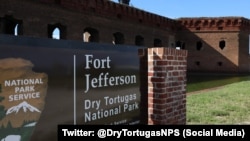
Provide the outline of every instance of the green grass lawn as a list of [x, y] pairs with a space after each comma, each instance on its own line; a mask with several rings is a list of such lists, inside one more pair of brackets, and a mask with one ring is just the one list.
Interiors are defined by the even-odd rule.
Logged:
[[202, 92], [194, 94], [187, 95], [187, 124], [243, 124], [247, 123], [250, 124], [250, 81], [248, 76], [236, 77], [226, 77], [219, 79], [214, 79], [210, 78], [210, 80], [206, 81], [199, 81], [201, 82], [187, 84], [188, 89], [190, 89], [186, 91], [193, 91], [200, 90], [206, 88], [221, 86], [224, 85], [221, 88], [214, 90]]

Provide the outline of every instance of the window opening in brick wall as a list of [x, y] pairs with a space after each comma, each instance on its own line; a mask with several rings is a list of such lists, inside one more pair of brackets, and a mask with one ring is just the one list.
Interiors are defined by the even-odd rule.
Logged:
[[215, 21], [213, 19], [210, 24], [210, 26], [214, 26], [215, 25]]
[[185, 42], [181, 41], [176, 41], [176, 49], [185, 49]]
[[20, 20], [15, 19], [12, 15], [6, 15], [5, 17], [0, 19], [1, 24], [3, 28], [2, 27], [2, 31], [0, 31], [0, 33], [15, 35], [15, 36], [23, 34], [22, 33], [22, 21]]
[[86, 31], [86, 32], [83, 33], [83, 41], [86, 42], [91, 42], [89, 41], [91, 37], [90, 38], [91, 34], [90, 33]]
[[222, 66], [223, 64], [223, 62], [219, 61], [221, 62], [217, 62], [218, 67], [219, 66]]
[[196, 66], [200, 66], [200, 61], [197, 61], [195, 62]]
[[231, 19], [230, 21], [229, 19], [226, 23], [227, 26], [230, 26], [232, 23]]
[[182, 46], [181, 47], [182, 49], [186, 49], [186, 45], [185, 42], [182, 42]]
[[202, 49], [203, 45], [201, 41], [198, 41], [196, 44], [196, 49], [199, 51]]
[[223, 27], [218, 27], [218, 30], [223, 30]]
[[84, 29], [83, 37], [83, 41], [86, 42], [99, 42], [99, 34], [98, 30], [97, 30], [93, 28], [89, 27]]
[[210, 23], [206, 20], [203, 25], [204, 26], [208, 26], [209, 24]]
[[201, 27], [196, 27], [196, 30], [199, 30], [197, 31], [201, 30]]
[[154, 47], [162, 47], [162, 41], [160, 39], [156, 38], [154, 40], [154, 45], [153, 43]]
[[233, 24], [234, 26], [238, 24], [239, 23], [237, 19], [236, 18], [233, 22]]
[[18, 25], [17, 23], [14, 29], [14, 35], [17, 36], [18, 36], [19, 23]]
[[125, 41], [124, 36], [121, 32], [117, 32], [113, 34], [113, 44], [124, 44]]
[[140, 46], [144, 46], [144, 38], [142, 36], [138, 35], [135, 37], [135, 45]]
[[176, 43], [176, 47], [174, 48], [178, 49], [181, 49], [181, 41], [177, 41]]
[[60, 29], [59, 28], [55, 28], [52, 33], [52, 39], [58, 39], [59, 41], [60, 37]]
[[117, 14], [117, 17], [118, 19], [122, 19], [122, 15], [121, 14]]
[[225, 47], [226, 45], [226, 42], [223, 40], [219, 42], [219, 46], [222, 51]]
[[66, 27], [62, 25], [59, 23], [55, 24], [48, 24], [48, 38], [56, 39], [60, 40], [58, 39], [65, 39], [66, 35]]

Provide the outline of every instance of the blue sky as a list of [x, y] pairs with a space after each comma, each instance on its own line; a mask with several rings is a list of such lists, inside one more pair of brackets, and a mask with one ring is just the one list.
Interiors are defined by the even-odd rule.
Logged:
[[[137, 8], [153, 13], [166, 17], [174, 19], [176, 18], [185, 17], [220, 17], [235, 16], [244, 17], [250, 19], [250, 0], [130, 0], [130, 5]], [[118, 0], [113, 0], [114, 2], [118, 2]]]

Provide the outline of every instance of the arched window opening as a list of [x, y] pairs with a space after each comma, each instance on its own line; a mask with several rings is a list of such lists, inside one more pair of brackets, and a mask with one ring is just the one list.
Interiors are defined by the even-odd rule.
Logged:
[[195, 22], [195, 26], [200, 26], [202, 22], [199, 20]]
[[18, 31], [19, 25], [17, 23], [14, 29], [14, 35], [17, 36], [18, 36]]
[[62, 25], [59, 23], [55, 24], [49, 24], [48, 27], [48, 38], [57, 39], [66, 39], [66, 27]]
[[199, 51], [202, 49], [203, 45], [201, 41], [198, 41], [196, 44], [196, 49]]
[[83, 37], [83, 41], [86, 42], [99, 42], [99, 34], [98, 30], [97, 30], [93, 28], [89, 27], [84, 29]]
[[137, 35], [135, 39], [135, 45], [140, 46], [144, 46], [144, 38], [142, 36], [138, 35]]
[[154, 47], [162, 47], [162, 41], [161, 40], [156, 38], [155, 40], [154, 38]]
[[59, 41], [60, 37], [60, 29], [59, 28], [55, 28], [52, 33], [52, 39], [58, 39]]
[[181, 41], [176, 41], [176, 49], [185, 49], [185, 43]]
[[226, 42], [223, 40], [219, 42], [219, 46], [222, 51], [225, 47], [226, 45]]
[[18, 35], [22, 35], [22, 21], [20, 20], [18, 20], [14, 18], [12, 17], [14, 16], [8, 15], [6, 16], [5, 17], [1, 19], [1, 23], [3, 28], [1, 29], [0, 33], [13, 35], [17, 36]]
[[176, 47], [174, 48], [178, 49], [181, 49], [181, 41], [177, 41], [176, 43]]
[[215, 21], [213, 19], [210, 23], [210, 26], [214, 26], [215, 25]]
[[117, 32], [113, 34], [114, 39], [113, 40], [113, 44], [124, 44], [125, 38], [124, 40], [124, 35], [122, 34], [123, 33]]
[[222, 27], [223, 27], [224, 23], [224, 21], [222, 20], [220, 20], [217, 22], [217, 26]]
[[91, 34], [90, 33], [86, 31], [86, 32], [83, 33], [83, 41], [86, 42], [90, 42], [91, 36]]

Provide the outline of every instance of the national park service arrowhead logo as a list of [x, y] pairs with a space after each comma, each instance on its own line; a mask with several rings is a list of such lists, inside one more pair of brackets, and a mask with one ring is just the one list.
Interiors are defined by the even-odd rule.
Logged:
[[0, 141], [5, 141], [9, 140], [14, 141], [19, 141], [23, 140], [28, 141], [31, 136], [36, 124], [39, 120], [41, 114], [44, 108], [45, 103], [45, 99], [47, 92], [47, 85], [48, 79], [47, 74], [43, 73], [37, 73], [32, 70], [33, 64], [28, 60], [20, 58], [6, 58], [4, 59], [0, 59], [0, 134]]
[[25, 101], [23, 101], [23, 102], [17, 105], [12, 107], [7, 110], [6, 115], [8, 115], [14, 113], [16, 114], [20, 112], [18, 111], [22, 111], [26, 113], [31, 112], [39, 112], [40, 114], [40, 110], [39, 110], [35, 107], [29, 104]]

